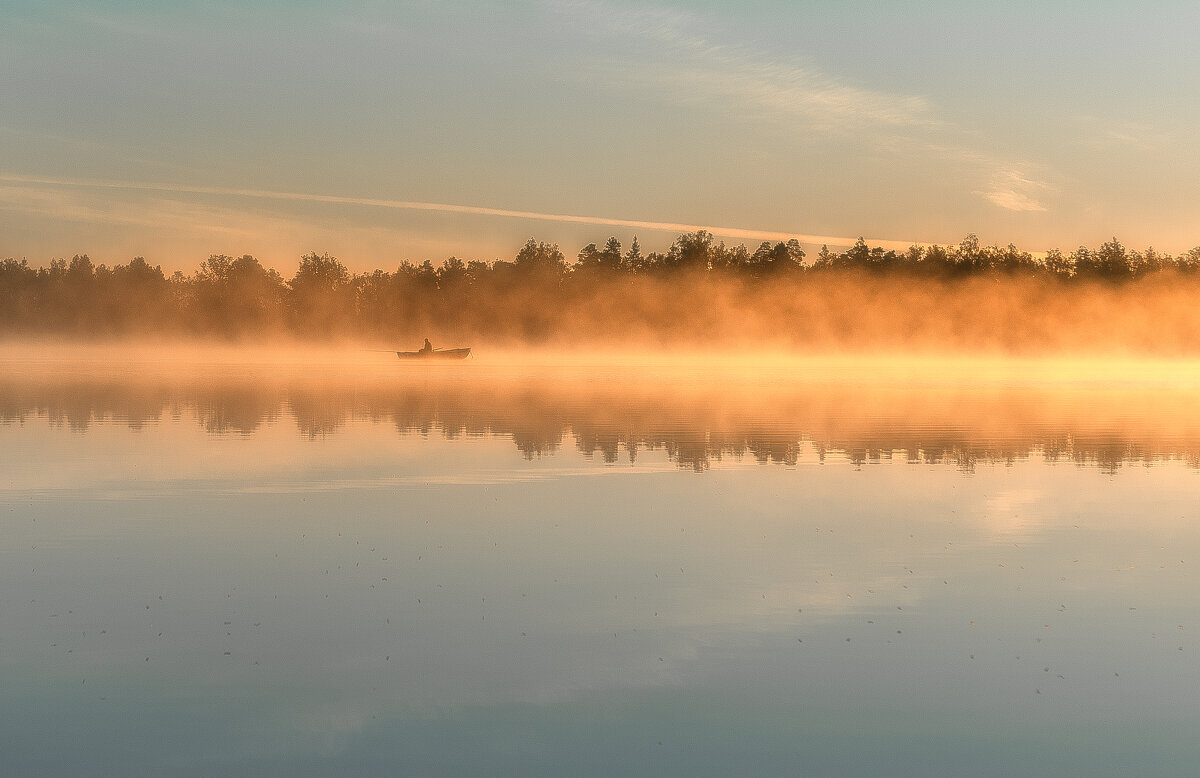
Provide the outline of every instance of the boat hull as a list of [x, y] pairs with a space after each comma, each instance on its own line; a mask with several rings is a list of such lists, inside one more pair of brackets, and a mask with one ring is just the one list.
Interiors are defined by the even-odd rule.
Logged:
[[457, 348], [455, 349], [445, 349], [429, 351], [399, 351], [395, 352], [398, 358], [402, 359], [431, 360], [457, 360], [464, 359], [470, 355], [471, 348]]

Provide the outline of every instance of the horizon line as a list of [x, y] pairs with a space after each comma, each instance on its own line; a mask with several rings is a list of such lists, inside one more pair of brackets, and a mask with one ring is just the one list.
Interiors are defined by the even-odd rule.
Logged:
[[[398, 210], [423, 211], [628, 228], [683, 233], [703, 230], [720, 237], [783, 241], [795, 239], [803, 243], [842, 246], [853, 246], [860, 237], [826, 236], [784, 231], [756, 230], [743, 228], [551, 213], [455, 204], [242, 188], [112, 180], [76, 179], [0, 173], [0, 181], [5, 182], [56, 187], [107, 189], [205, 195], [217, 195], [289, 201], [351, 205]], [[884, 239], [863, 239], [870, 245], [902, 251], [910, 247], [936, 245], [927, 242]]]

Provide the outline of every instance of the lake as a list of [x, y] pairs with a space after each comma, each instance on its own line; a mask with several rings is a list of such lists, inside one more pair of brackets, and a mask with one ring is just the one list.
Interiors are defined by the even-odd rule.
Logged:
[[904, 369], [886, 361], [634, 362], [532, 359], [516, 366], [474, 358], [460, 365], [398, 365], [378, 355], [342, 362], [199, 358], [175, 361], [45, 358], [9, 354], [0, 360], [0, 751], [9, 774], [749, 775], [1192, 774], [1200, 758], [1200, 622], [1200, 411], [1197, 370], [945, 362]]

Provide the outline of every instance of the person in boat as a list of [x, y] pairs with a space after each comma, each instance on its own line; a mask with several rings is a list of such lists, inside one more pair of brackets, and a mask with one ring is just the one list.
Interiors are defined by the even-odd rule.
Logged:
[[423, 346], [420, 350], [421, 353], [428, 353], [432, 352], [433, 348], [431, 343], [429, 339], [425, 337]]

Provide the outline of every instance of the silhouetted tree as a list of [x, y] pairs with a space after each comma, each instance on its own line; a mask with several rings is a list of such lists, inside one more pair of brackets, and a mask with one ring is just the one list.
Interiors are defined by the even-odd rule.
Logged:
[[94, 264], [87, 254], [73, 256], [67, 269], [67, 281], [73, 284], [84, 285], [94, 277], [95, 269]]
[[1003, 249], [990, 248], [988, 265], [997, 271], [1011, 275], [1025, 273], [1035, 273], [1039, 268], [1038, 264], [1031, 254], [1017, 249], [1011, 242]]
[[780, 242], [773, 244], [764, 240], [749, 258], [748, 267], [752, 274], [758, 278], [775, 277], [795, 273], [800, 270], [805, 253], [796, 238], [785, 242]]
[[623, 260], [621, 252], [621, 242], [614, 236], [608, 239], [604, 247], [599, 253], [599, 260], [601, 267], [612, 272], [616, 272], [623, 269]]
[[1056, 247], [1047, 252], [1047, 256], [1043, 261], [1043, 265], [1048, 272], [1055, 277], [1062, 280], [1068, 279], [1073, 274], [1073, 267], [1070, 258], [1063, 255], [1061, 251]]
[[467, 274], [474, 285], [485, 281], [490, 271], [490, 267], [487, 262], [479, 260], [471, 260], [467, 262]]
[[666, 268], [672, 270], [697, 271], [709, 270], [713, 240], [713, 236], [705, 230], [700, 230], [693, 233], [682, 233], [672, 245], [666, 257]]
[[526, 278], [536, 282], [558, 282], [567, 271], [565, 258], [557, 244], [547, 244], [530, 238], [516, 255], [514, 265], [518, 272]]
[[1196, 273], [1200, 272], [1200, 247], [1194, 247], [1180, 257], [1177, 261], [1177, 266], [1181, 272], [1190, 273]]
[[1131, 274], [1130, 258], [1124, 246], [1115, 238], [1105, 243], [1092, 255], [1093, 263], [1093, 272], [1102, 277], [1112, 280], [1117, 280], [1128, 278]]
[[451, 256], [445, 260], [436, 273], [438, 288], [446, 290], [457, 290], [466, 287], [469, 282], [466, 265], [463, 261], [455, 256]]
[[622, 256], [620, 241], [615, 237], [610, 237], [602, 250], [598, 248], [595, 243], [589, 243], [578, 252], [576, 270], [589, 274], [594, 274], [598, 273], [611, 276], [628, 268]]
[[1093, 277], [1097, 276], [1098, 264], [1095, 262], [1092, 251], [1085, 246], [1080, 246], [1070, 254], [1068, 258], [1068, 262], [1072, 269], [1072, 273], [1073, 277]]
[[39, 311], [37, 287], [39, 273], [29, 266], [26, 259], [18, 261], [11, 257], [0, 262], [0, 328], [8, 332], [27, 329], [37, 318]]
[[985, 269], [987, 265], [985, 252], [981, 249], [978, 237], [973, 233], [969, 233], [960, 243], [954, 255], [955, 264], [957, 269], [960, 273], [970, 274]]
[[1135, 278], [1141, 278], [1161, 271], [1172, 265], [1173, 261], [1169, 254], [1161, 254], [1152, 247], [1148, 247], [1145, 252], [1129, 251], [1129, 264], [1130, 274]]
[[242, 333], [259, 333], [265, 328], [273, 328], [282, 324], [284, 299], [286, 290], [284, 281], [275, 270], [267, 270], [251, 254], [236, 258], [226, 255], [211, 255], [201, 265], [193, 280], [191, 299], [193, 317], [203, 330], [231, 335]]
[[140, 255], [124, 265], [116, 265], [111, 269], [110, 284], [111, 306], [117, 311], [118, 329], [123, 332], [152, 332], [159, 333], [171, 327], [173, 297], [170, 284], [163, 274], [161, 266], [152, 266]]
[[631, 243], [630, 247], [625, 256], [625, 263], [630, 271], [634, 272], [638, 272], [644, 269], [645, 258], [642, 256], [639, 242], [636, 236], [634, 236]]
[[734, 274], [746, 271], [750, 263], [750, 256], [745, 246], [741, 245], [731, 248], [726, 247], [726, 243], [722, 242], [713, 248], [710, 257], [710, 262], [712, 271]]
[[340, 261], [329, 255], [312, 252], [303, 256], [297, 272], [290, 282], [289, 309], [293, 324], [299, 331], [309, 333], [332, 333], [345, 330], [353, 319], [354, 309], [353, 289], [349, 271]]
[[[529, 239], [511, 261], [465, 261], [452, 256], [440, 264], [401, 262], [392, 274], [380, 270], [356, 276], [329, 254], [306, 253], [290, 282], [249, 256], [210, 255], [191, 276], [177, 270], [169, 279], [142, 257], [109, 267], [82, 254], [35, 269], [14, 259], [0, 261], [0, 326], [4, 332], [43, 331], [91, 336], [142, 331], [243, 335], [286, 330], [306, 336], [359, 333], [400, 339], [438, 333], [488, 333], [498, 337], [545, 339], [577, 331], [573, 317], [582, 316], [597, 333], [614, 322], [647, 332], [709, 332], [717, 323], [715, 296], [749, 308], [766, 302], [787, 317], [789, 332], [799, 337], [803, 305], [790, 309], [794, 300], [820, 291], [830, 274], [870, 272], [872, 278], [848, 278], [869, 288], [896, 274], [921, 274], [951, 289], [963, 278], [1022, 274], [1071, 283], [1074, 278], [1119, 283], [1163, 273], [1200, 273], [1200, 246], [1175, 259], [1152, 248], [1130, 252], [1115, 237], [1094, 250], [1081, 246], [1067, 257], [1055, 248], [1040, 261], [1013, 246], [980, 246], [977, 235], [969, 234], [955, 247], [911, 245], [904, 253], [869, 245], [861, 237], [841, 255], [823, 245], [807, 274], [799, 240], [762, 242], [752, 254], [744, 244], [730, 246], [703, 230], [679, 234], [668, 252], [643, 255], [636, 237], [625, 254], [617, 237], [582, 248], [577, 265], [568, 266], [558, 246]], [[857, 330], [851, 313], [826, 306], [823, 330], [833, 332]], [[751, 279], [753, 283], [716, 286], [716, 279]], [[807, 304], [815, 313], [828, 301]]]
[[577, 269], [588, 271], [595, 271], [600, 265], [599, 255], [600, 253], [595, 243], [589, 243], [580, 250], [577, 255]]
[[922, 263], [925, 270], [931, 275], [944, 276], [952, 272], [955, 266], [955, 258], [952, 252], [944, 246], [934, 244], [927, 247], [924, 252]]
[[852, 247], [835, 259], [834, 263], [836, 267], [855, 269], [867, 269], [870, 259], [870, 250], [863, 237], [860, 236]]

